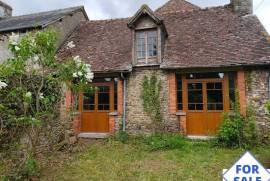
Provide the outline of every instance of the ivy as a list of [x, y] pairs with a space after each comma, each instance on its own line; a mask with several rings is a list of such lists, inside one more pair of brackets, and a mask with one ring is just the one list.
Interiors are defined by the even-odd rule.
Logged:
[[160, 111], [161, 108], [160, 97], [161, 84], [160, 80], [158, 80], [156, 75], [151, 75], [150, 79], [146, 76], [144, 76], [142, 87], [141, 99], [143, 100], [143, 107], [145, 112], [149, 115], [153, 122], [158, 123], [159, 123], [163, 120], [162, 115]]

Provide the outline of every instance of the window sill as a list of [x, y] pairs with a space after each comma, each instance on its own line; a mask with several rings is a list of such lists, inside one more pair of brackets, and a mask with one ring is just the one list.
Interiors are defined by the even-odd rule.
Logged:
[[186, 112], [181, 111], [177, 111], [179, 112], [176, 112], [176, 116], [186, 116]]
[[135, 67], [144, 67], [155, 66], [159, 66], [161, 65], [156, 63], [154, 64], [149, 64], [143, 63], [139, 63], [134, 66]]
[[109, 116], [118, 116], [118, 112], [111, 112], [110, 111]]

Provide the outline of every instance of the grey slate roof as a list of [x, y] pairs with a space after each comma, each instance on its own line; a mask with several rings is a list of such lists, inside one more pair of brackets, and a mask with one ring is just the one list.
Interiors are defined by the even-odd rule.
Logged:
[[26, 15], [9, 17], [4, 19], [0, 19], [0, 32], [7, 32], [25, 29], [38, 28], [43, 28], [58, 20], [59, 20], [65, 16], [68, 15], [72, 14], [78, 11], [82, 11], [87, 19], [89, 19], [88, 18], [83, 6], [77, 6], [79, 7], [74, 7], [63, 9], [61, 9], [50, 11], [38, 13]]

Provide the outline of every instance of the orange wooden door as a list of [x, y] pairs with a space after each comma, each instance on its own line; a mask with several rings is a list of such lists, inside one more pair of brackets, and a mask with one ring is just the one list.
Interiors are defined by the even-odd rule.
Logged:
[[226, 85], [226, 79], [222, 80], [211, 79], [207, 80], [187, 80], [186, 83], [187, 85], [185, 86], [187, 90], [185, 92], [187, 97], [186, 101], [187, 121], [187, 135], [194, 135], [203, 136], [212, 135], [216, 134], [218, 128], [222, 120], [223, 112], [228, 110], [228, 103], [227, 98], [228, 100]]
[[109, 132], [109, 114], [113, 109], [113, 84], [109, 83], [100, 83], [95, 85], [97, 89], [97, 90], [93, 92], [89, 93], [82, 93], [80, 97], [82, 117], [81, 131], [83, 132], [96, 133], [105, 133]]

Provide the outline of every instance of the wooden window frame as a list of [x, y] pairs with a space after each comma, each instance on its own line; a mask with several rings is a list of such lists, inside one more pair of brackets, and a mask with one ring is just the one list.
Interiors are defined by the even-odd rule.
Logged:
[[[138, 63], [146, 63], [146, 64], [148, 63], [148, 59], [150, 59], [157, 58], [158, 54], [158, 33], [157, 29], [150, 29], [148, 30], [139, 30], [135, 31], [135, 50], [136, 58]], [[148, 47], [148, 42], [149, 32], [155, 32], [156, 36], [156, 55], [152, 56], [149, 56]], [[144, 39], [145, 53], [145, 57], [138, 57], [138, 50], [137, 37], [137, 33], [143, 33], [144, 35]]]
[[96, 87], [102, 86], [106, 86], [110, 87], [109, 96], [110, 96], [109, 105], [109, 110], [98, 110], [98, 91], [95, 90], [94, 92], [95, 100], [95, 109], [93, 110], [84, 110], [83, 107], [83, 94], [85, 93], [81, 92], [79, 94], [79, 112], [83, 113], [100, 112], [113, 112], [114, 110], [114, 83], [112, 82], [105, 82], [103, 83], [92, 83], [91, 86]]
[[[222, 82], [223, 84], [223, 88], [222, 88], [224, 100], [223, 98], [223, 110], [208, 110], [208, 109], [204, 107], [208, 105], [204, 105], [203, 104], [204, 108], [201, 112], [205, 111], [210, 112], [224, 112], [229, 111], [229, 90], [228, 73], [225, 73], [224, 78], [222, 79], [211, 78], [207, 79], [186, 79], [186, 75], [184, 74], [179, 74], [178, 77], [176, 73], [176, 84], [177, 82], [177, 78], [181, 78], [182, 82], [182, 110], [178, 109], [178, 99], [176, 105], [176, 110], [180, 111], [189, 112], [200, 112], [200, 110], [189, 110], [188, 107], [188, 92], [187, 87], [188, 83], [209, 82], [209, 83], [214, 82]], [[202, 101], [207, 104], [207, 98], [205, 95], [204, 98], [206, 100]], [[205, 85], [207, 84], [203, 85], [204, 92], [207, 92]], [[176, 92], [177, 94], [177, 86], [176, 88]], [[176, 99], [177, 99], [177, 95], [176, 94]]]

